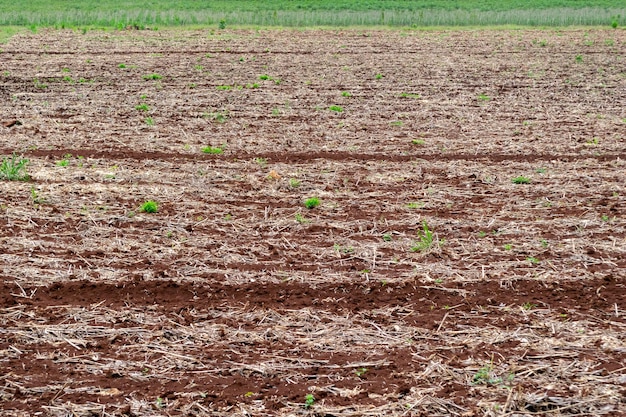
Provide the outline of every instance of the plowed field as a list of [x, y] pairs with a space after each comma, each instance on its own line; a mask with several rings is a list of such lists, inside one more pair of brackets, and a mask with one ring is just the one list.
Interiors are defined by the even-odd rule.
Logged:
[[[508, 31], [130, 31], [48, 31], [18, 35], [0, 48], [0, 154], [27, 157], [29, 181], [0, 181], [0, 416], [197, 415], [438, 416], [625, 415], [626, 403], [626, 30]], [[141, 211], [142, 203], [152, 200], [159, 204], [157, 213]], [[321, 204], [307, 209], [304, 201], [314, 196]]]

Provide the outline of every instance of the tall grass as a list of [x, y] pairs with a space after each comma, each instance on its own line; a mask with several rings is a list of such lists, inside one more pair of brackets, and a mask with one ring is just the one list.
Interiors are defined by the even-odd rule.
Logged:
[[31, 0], [25, 4], [7, 0], [0, 0], [0, 25], [70, 27], [83, 26], [124, 27], [129, 25], [152, 26], [216, 25], [223, 19], [228, 25], [267, 26], [421, 26], [460, 26], [513, 25], [528, 26], [611, 25], [615, 20], [620, 27], [626, 25], [626, 2], [611, 0], [580, 1], [572, 0], [479, 0], [447, 1], [437, 0], [423, 1], [373, 0], [366, 1], [346, 0], [321, 0], [313, 2], [293, 2], [285, 0], [239, 1], [212, 1], [188, 0], [177, 2], [162, 0], [153, 0], [150, 9], [141, 8], [141, 4], [136, 0], [122, 2], [110, 0], [75, 0], [69, 8], [66, 0]]

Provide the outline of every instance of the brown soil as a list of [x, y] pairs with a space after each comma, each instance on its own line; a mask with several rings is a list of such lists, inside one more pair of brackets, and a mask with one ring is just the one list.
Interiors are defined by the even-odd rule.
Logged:
[[[147, 31], [97, 32], [47, 31], [13, 37], [0, 54], [0, 155], [18, 153], [29, 159], [30, 181], [0, 181], [0, 415], [110, 415], [153, 416], [212, 415], [427, 416], [626, 415], [626, 114], [625, 31], [354, 31]], [[434, 235], [432, 247], [418, 250], [425, 222]], [[143, 213], [139, 206], [148, 199], [159, 202], [158, 213]], [[303, 200], [316, 196], [322, 203], [308, 210]], [[223, 154], [202, 153], [205, 146], [222, 147]], [[513, 184], [518, 176], [530, 177], [530, 184]], [[314, 395], [313, 405], [305, 406], [306, 394]]]

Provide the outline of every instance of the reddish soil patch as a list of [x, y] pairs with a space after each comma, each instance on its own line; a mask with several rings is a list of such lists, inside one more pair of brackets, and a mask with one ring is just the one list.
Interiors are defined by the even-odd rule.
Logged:
[[[570, 31], [353, 31], [89, 32], [53, 31], [17, 36], [4, 46], [0, 66], [0, 155], [20, 154], [29, 159], [29, 182], [0, 181], [0, 362], [0, 415], [351, 415], [428, 416], [625, 415], [626, 327], [624, 304], [626, 277], [626, 92], [623, 69], [624, 31]], [[140, 205], [149, 199], [159, 202], [158, 213], [142, 213]], [[307, 210], [303, 200], [316, 196], [321, 206]], [[431, 246], [422, 248], [426, 225], [433, 234]], [[514, 184], [516, 177], [528, 177], [530, 184]], [[202, 152], [209, 145], [222, 153]]]

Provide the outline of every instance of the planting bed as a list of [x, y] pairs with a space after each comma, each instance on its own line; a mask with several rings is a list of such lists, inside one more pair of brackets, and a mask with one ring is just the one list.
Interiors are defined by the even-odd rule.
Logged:
[[[139, 31], [99, 32], [45, 31], [20, 35], [0, 47], [0, 154], [27, 157], [30, 181], [0, 181], [0, 415], [226, 415], [427, 416], [624, 415], [626, 391], [626, 105], [626, 31], [224, 31]], [[141, 211], [143, 202], [158, 202], [156, 214]], [[318, 197], [319, 206], [306, 209], [305, 199]]]

